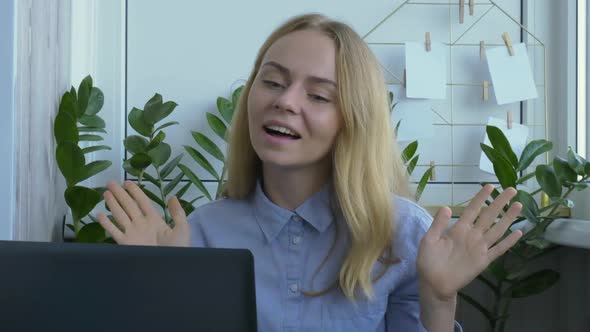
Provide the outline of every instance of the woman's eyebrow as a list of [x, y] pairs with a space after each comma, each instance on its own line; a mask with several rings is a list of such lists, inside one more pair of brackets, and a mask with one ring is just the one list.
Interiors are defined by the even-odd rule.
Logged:
[[[274, 61], [267, 61], [261, 66], [269, 66], [273, 67], [283, 74], [286, 75], [290, 75], [290, 70], [286, 67]], [[333, 85], [335, 87], [337, 87], [337, 83], [332, 80], [325, 78], [314, 76], [309, 76], [307, 79], [315, 83], [321, 83]]]

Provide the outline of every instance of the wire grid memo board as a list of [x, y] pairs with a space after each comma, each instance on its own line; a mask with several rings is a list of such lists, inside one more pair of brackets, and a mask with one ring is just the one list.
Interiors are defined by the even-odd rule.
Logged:
[[[496, 177], [479, 169], [481, 151], [480, 146], [485, 134], [485, 129], [489, 116], [506, 120], [509, 112], [513, 122], [527, 126], [529, 130], [528, 141], [536, 139], [547, 139], [546, 49], [543, 43], [505, 9], [499, 6], [496, 1], [444, 0], [425, 2], [414, 0], [404, 0], [369, 31], [363, 38], [378, 58], [383, 69], [388, 89], [394, 93], [394, 103], [404, 99], [405, 92], [402, 83], [404, 72], [404, 44], [409, 41], [425, 41], [425, 32], [430, 32], [432, 42], [443, 42], [448, 51], [446, 100], [429, 100], [429, 107], [435, 117], [432, 138], [418, 139], [420, 160], [412, 176], [412, 181], [416, 183], [431, 164], [435, 166], [435, 179], [431, 178], [421, 198], [422, 205], [430, 206], [447, 205], [456, 208], [466, 205], [468, 201], [480, 188], [480, 182], [499, 183]], [[503, 105], [497, 105], [485, 57], [485, 49], [489, 47], [507, 47], [501, 35], [506, 31], [516, 43], [525, 41], [538, 95], [536, 99]], [[513, 7], [511, 12], [521, 12], [521, 1], [504, 1]], [[548, 162], [547, 152], [544, 158], [539, 158], [525, 172], [533, 170], [539, 162]], [[484, 81], [489, 82], [489, 99], [483, 100]]]

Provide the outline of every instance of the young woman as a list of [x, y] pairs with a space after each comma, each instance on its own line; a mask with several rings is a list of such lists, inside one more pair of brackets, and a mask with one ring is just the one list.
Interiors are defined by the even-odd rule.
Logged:
[[516, 193], [512, 187], [500, 194], [489, 208], [481, 210], [493, 187], [487, 185], [474, 198], [459, 221], [447, 231], [451, 210], [442, 208], [434, 218], [406, 197], [409, 190], [406, 170], [392, 134], [386, 88], [378, 62], [363, 40], [348, 26], [319, 15], [305, 15], [291, 19], [272, 33], [260, 50], [242, 95], [232, 126], [229, 143], [228, 178], [224, 199], [209, 203], [197, 209], [187, 220], [176, 197], [168, 202], [176, 227], [168, 227], [139, 187], [128, 181], [122, 186], [109, 182], [105, 199], [117, 222], [118, 228], [101, 213], [98, 220], [119, 244], [248, 248], [255, 257], [258, 320], [260, 331], [322, 330], [343, 331], [457, 331], [461, 328], [454, 321], [457, 292], [479, 274], [488, 264], [515, 244], [522, 233], [515, 232], [497, 243], [522, 208], [516, 202], [493, 228], [497, 216]]

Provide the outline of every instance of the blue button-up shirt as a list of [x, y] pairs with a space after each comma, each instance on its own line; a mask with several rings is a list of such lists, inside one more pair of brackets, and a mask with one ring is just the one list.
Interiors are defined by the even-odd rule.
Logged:
[[[224, 199], [208, 203], [196, 209], [188, 218], [191, 226], [191, 241], [193, 246], [205, 247], [250, 249], [254, 257], [259, 331], [377, 331], [411, 332], [426, 331], [419, 320], [419, 311], [416, 260], [419, 243], [431, 223], [431, 216], [415, 203], [399, 197], [394, 200], [397, 224], [393, 241], [393, 252], [400, 261], [387, 269], [384, 275], [373, 283], [374, 297], [370, 300], [362, 298], [352, 303], [337, 288], [321, 296], [310, 296], [303, 293], [325, 290], [335, 283], [348, 249], [348, 237], [344, 220], [334, 215], [330, 202], [331, 191], [327, 185], [293, 211], [278, 206], [269, 200], [259, 185], [249, 199], [242, 200]], [[376, 263], [372, 274], [377, 275], [381, 272], [380, 263]], [[323, 261], [330, 251], [329, 260]], [[455, 331], [461, 331], [457, 323]]]

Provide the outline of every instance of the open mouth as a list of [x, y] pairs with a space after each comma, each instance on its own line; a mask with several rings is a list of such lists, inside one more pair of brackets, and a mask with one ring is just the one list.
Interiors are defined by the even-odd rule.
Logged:
[[264, 126], [263, 128], [267, 134], [268, 134], [275, 137], [280, 137], [294, 139], [300, 139], [301, 137], [296, 133], [287, 128], [279, 126], [273, 125], [269, 126]]

